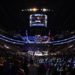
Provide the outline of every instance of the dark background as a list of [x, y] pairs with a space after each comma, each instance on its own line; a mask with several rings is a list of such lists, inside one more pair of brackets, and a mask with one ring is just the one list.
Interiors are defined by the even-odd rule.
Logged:
[[59, 0], [1, 0], [0, 5], [0, 29], [2, 29], [8, 31], [8, 32], [13, 31], [19, 32], [21, 33], [25, 32], [26, 29], [29, 29], [29, 19], [28, 14], [29, 14], [31, 13], [23, 12], [22, 14], [21, 10], [26, 8], [30, 8], [34, 7], [41, 8], [45, 7], [50, 9], [54, 11], [53, 12], [49, 12], [47, 13], [48, 15], [48, 29], [52, 31], [54, 33], [59, 33], [59, 32], [68, 30], [70, 31], [75, 30], [75, 26], [74, 28], [75, 22], [75, 6], [74, 2], [70, 0], [71, 1], [67, 0], [69, 1]]

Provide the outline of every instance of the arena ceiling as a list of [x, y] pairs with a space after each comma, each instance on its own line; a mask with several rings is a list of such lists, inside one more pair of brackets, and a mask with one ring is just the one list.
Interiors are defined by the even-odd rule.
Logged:
[[75, 7], [74, 9], [75, 3], [74, 5], [73, 1], [56, 0], [1, 0], [0, 5], [0, 29], [3, 29], [9, 32], [12, 31], [23, 32], [30, 26], [26, 24], [25, 19], [26, 18], [28, 17], [23, 16], [19, 15], [22, 13], [20, 11], [23, 9], [33, 7], [37, 7], [41, 8], [45, 7], [51, 9], [55, 10], [54, 11], [54, 14], [51, 14], [50, 12], [48, 27], [48, 29], [54, 32], [57, 32], [69, 30], [75, 30], [74, 23], [75, 25]]

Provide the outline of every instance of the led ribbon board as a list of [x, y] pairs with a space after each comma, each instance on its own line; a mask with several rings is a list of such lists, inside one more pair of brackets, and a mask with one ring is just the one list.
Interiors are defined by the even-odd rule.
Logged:
[[30, 17], [30, 27], [36, 26], [40, 26], [47, 27], [47, 15], [43, 14], [31, 14]]

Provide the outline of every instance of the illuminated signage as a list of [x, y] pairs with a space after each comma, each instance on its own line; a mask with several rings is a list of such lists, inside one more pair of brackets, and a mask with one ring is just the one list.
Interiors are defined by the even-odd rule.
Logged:
[[30, 27], [36, 26], [40, 26], [47, 27], [47, 15], [43, 14], [31, 14], [30, 17]]

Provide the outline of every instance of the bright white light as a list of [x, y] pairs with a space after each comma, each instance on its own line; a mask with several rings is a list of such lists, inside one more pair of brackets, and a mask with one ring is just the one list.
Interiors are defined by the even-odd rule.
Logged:
[[43, 51], [43, 53], [39, 51], [35, 51], [34, 56], [47, 56], [48, 55], [48, 51]]
[[10, 49], [10, 47], [5, 44], [4, 46], [6, 49]]
[[36, 8], [31, 8], [26, 10], [30, 11], [35, 12], [39, 10]]
[[44, 8], [41, 10], [44, 12], [48, 11], [48, 9]]
[[39, 51], [35, 51], [34, 56], [42, 56], [42, 53]]
[[28, 11], [32, 11], [31, 7], [29, 10], [28, 8]]
[[73, 44], [68, 47], [68, 48], [72, 48], [74, 45]]
[[35, 12], [39, 9], [36, 8], [33, 8], [32, 11]]

